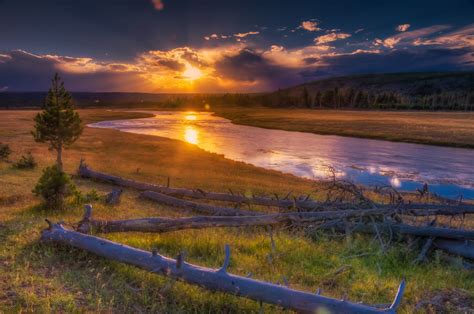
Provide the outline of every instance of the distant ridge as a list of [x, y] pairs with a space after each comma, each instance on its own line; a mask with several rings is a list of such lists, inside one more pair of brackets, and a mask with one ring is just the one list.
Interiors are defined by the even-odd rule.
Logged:
[[287, 90], [294, 91], [302, 90], [305, 86], [311, 92], [322, 91], [337, 88], [348, 88], [362, 89], [367, 91], [386, 92], [397, 92], [414, 96], [427, 95], [435, 93], [463, 91], [474, 91], [474, 71], [467, 72], [438, 72], [406, 73], [363, 74], [334, 77], [316, 80], [285, 89]]
[[281, 107], [342, 108], [393, 109], [459, 110], [474, 110], [474, 72], [448, 72], [364, 74], [327, 78], [313, 81], [273, 92], [262, 97], [261, 102], [268, 106]]

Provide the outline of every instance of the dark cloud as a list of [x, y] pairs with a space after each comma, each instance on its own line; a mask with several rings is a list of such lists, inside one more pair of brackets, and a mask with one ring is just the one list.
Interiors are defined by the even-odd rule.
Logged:
[[283, 66], [274, 64], [268, 60], [263, 55], [248, 49], [244, 49], [239, 51], [236, 55], [225, 56], [215, 64], [215, 69], [219, 76], [239, 81], [255, 82], [256, 81], [266, 81], [268, 86], [279, 86], [285, 82], [292, 81], [290, 78], [291, 76], [292, 70]]
[[468, 48], [452, 49], [437, 48], [433, 49], [422, 49], [398, 50], [382, 53], [358, 53], [347, 55], [343, 55], [321, 58], [325, 65], [323, 69], [326, 72], [334, 75], [364, 73], [399, 72], [422, 71], [442, 71], [465, 70], [472, 69], [474, 65], [469, 59], [472, 59], [472, 49]]
[[179, 62], [174, 60], [169, 60], [164, 59], [160, 60], [157, 60], [156, 63], [158, 65], [163, 66], [175, 71], [182, 71], [185, 69], [185, 65]]
[[[50, 85], [50, 79], [55, 72], [59, 72], [64, 80], [66, 85], [70, 90], [77, 91], [145, 91], [148, 86], [144, 86], [143, 81], [138, 72], [131, 71], [111, 71], [103, 70], [88, 72], [75, 72], [63, 71], [60, 67], [61, 62], [65, 62], [60, 58], [34, 55], [20, 50], [1, 55], [6, 55], [10, 57], [0, 59], [0, 86], [2, 90], [15, 91], [44, 91], [48, 89]], [[112, 67], [119, 67], [123, 70], [123, 67], [119, 65], [112, 65]], [[69, 59], [66, 63], [73, 63], [73, 59]]]

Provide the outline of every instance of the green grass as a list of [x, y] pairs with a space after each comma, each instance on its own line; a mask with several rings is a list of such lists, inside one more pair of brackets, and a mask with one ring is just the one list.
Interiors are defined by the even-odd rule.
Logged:
[[336, 135], [415, 143], [446, 146], [474, 148], [474, 112], [431, 112], [409, 111], [404, 112], [398, 111], [365, 111], [331, 110], [285, 109], [261, 108], [216, 108], [217, 114], [231, 120], [235, 123], [273, 129], [308, 132], [326, 135]]
[[[15, 160], [30, 150], [40, 164], [36, 170], [14, 170], [9, 163], [0, 163], [0, 312], [196, 312], [258, 312], [261, 306], [256, 302], [221, 293], [212, 293], [201, 288], [178, 282], [68, 247], [47, 245], [39, 242], [41, 230], [47, 226], [43, 219], [47, 217], [54, 221], [63, 220], [68, 227], [79, 221], [82, 215], [82, 206], [74, 206], [63, 212], [48, 212], [39, 209], [40, 200], [32, 195], [31, 190], [41, 173], [41, 169], [53, 162], [55, 156], [43, 145], [34, 143], [29, 133], [32, 127], [31, 119], [35, 112], [28, 111], [4, 111], [0, 117], [0, 129], [5, 131], [0, 140], [11, 145], [14, 152], [11, 159]], [[269, 235], [264, 228], [217, 229], [187, 230], [163, 234], [106, 234], [109, 239], [147, 250], [156, 248], [162, 254], [173, 257], [183, 249], [189, 262], [210, 267], [218, 267], [224, 261], [224, 244], [230, 244], [232, 249], [230, 272], [243, 275], [252, 272], [254, 278], [282, 283], [284, 276], [294, 288], [310, 291], [322, 288], [324, 295], [369, 303], [390, 303], [402, 278], [407, 279], [407, 289], [401, 310], [402, 313], [412, 313], [417, 302], [436, 291], [457, 288], [474, 292], [474, 279], [471, 272], [444, 263], [434, 258], [426, 265], [414, 266], [411, 262], [418, 252], [410, 251], [403, 244], [394, 244], [386, 254], [382, 253], [377, 241], [357, 235], [350, 243], [339, 237], [321, 236], [306, 236], [298, 232], [275, 230], [276, 253], [272, 251]], [[173, 187], [199, 187], [207, 190], [264, 193], [276, 192], [282, 195], [291, 189], [297, 194], [317, 190], [319, 185], [314, 182], [232, 161], [181, 142], [162, 138], [124, 133], [112, 130], [86, 128], [79, 142], [66, 152], [65, 167], [70, 174], [75, 173], [80, 159], [85, 158], [88, 164], [95, 169], [148, 182], [165, 183], [169, 176]], [[93, 202], [95, 218], [118, 219], [152, 216], [184, 216], [179, 209], [163, 206], [138, 198], [139, 192], [125, 189], [121, 204], [115, 207], [104, 206], [101, 202]], [[144, 115], [129, 113], [116, 113], [103, 110], [85, 110], [80, 112], [86, 122]], [[87, 180], [75, 178], [76, 185], [85, 193], [94, 189], [103, 195], [111, 190], [111, 186]], [[269, 305], [264, 305], [266, 312], [279, 312], [283, 310]], [[348, 270], [335, 276], [334, 271], [348, 265]]]

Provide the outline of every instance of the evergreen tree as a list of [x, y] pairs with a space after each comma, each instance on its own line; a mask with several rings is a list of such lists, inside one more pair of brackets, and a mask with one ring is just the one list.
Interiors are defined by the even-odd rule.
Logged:
[[52, 85], [49, 90], [43, 106], [43, 111], [37, 114], [34, 119], [35, 123], [35, 129], [32, 133], [36, 142], [49, 143], [50, 149], [57, 151], [57, 166], [62, 172], [62, 151], [76, 141], [81, 134], [83, 129], [79, 115], [74, 109], [70, 93], [65, 88], [57, 72], [52, 80]]

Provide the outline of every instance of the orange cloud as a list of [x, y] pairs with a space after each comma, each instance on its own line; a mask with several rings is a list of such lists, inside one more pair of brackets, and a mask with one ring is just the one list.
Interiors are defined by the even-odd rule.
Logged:
[[338, 33], [334, 32], [332, 33], [331, 33], [317, 37], [314, 40], [316, 44], [322, 44], [335, 41], [338, 40], [345, 39], [351, 37], [351, 35], [346, 33]]
[[299, 27], [299, 28], [312, 32], [322, 30], [318, 26], [319, 23], [315, 21], [303, 21]]
[[374, 45], [378, 46], [382, 45], [388, 48], [393, 48], [398, 45], [403, 43], [407, 43], [411, 44], [415, 41], [419, 41], [423, 37], [429, 36], [449, 28], [451, 27], [447, 25], [434, 25], [432, 26], [423, 28], [410, 31], [403, 32], [399, 34], [389, 37], [384, 40], [376, 38], [374, 42]]
[[403, 24], [399, 25], [394, 29], [400, 32], [405, 32], [409, 29], [411, 25], [409, 24]]
[[255, 31], [249, 31], [251, 32], [241, 33], [237, 33], [233, 35], [235, 36], [233, 37], [244, 38], [251, 35], [257, 35], [261, 32]]

